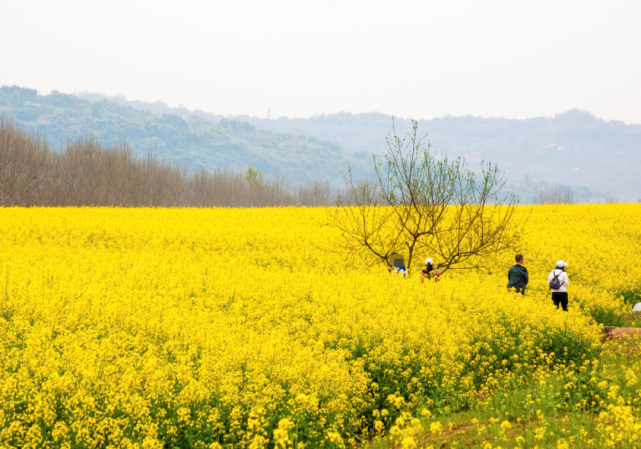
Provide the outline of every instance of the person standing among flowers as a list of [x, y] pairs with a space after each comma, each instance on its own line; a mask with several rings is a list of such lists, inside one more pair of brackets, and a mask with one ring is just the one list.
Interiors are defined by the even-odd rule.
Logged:
[[552, 299], [558, 310], [560, 304], [562, 307], [563, 311], [568, 311], [568, 295], [566, 287], [569, 285], [569, 280], [565, 268], [568, 264], [562, 260], [556, 262], [556, 268], [548, 275], [548, 283], [552, 292]]
[[394, 272], [398, 274], [402, 274], [404, 277], [406, 274], [406, 269], [404, 265], [404, 263], [402, 266], [398, 267], [396, 267], [392, 265], [388, 266], [388, 271], [390, 272]]
[[515, 256], [516, 265], [511, 266], [508, 272], [508, 282], [507, 287], [510, 292], [512, 289], [516, 289], [517, 292], [524, 295], [526, 287], [529, 282], [529, 275], [527, 269], [523, 266], [524, 258], [520, 253]]
[[421, 272], [421, 282], [424, 282], [425, 278], [430, 279], [434, 278], [437, 283], [440, 279], [441, 274], [439, 270], [433, 267], [433, 262], [431, 258], [427, 258], [425, 262], [425, 268]]

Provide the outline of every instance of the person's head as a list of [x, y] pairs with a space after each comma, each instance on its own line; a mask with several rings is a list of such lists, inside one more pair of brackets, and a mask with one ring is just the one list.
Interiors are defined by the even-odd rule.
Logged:
[[561, 269], [559, 270], [565, 271], [565, 268], [568, 264], [562, 260], [558, 260], [556, 264], [556, 269]]
[[524, 262], [524, 258], [521, 254], [517, 254], [515, 257], [516, 262], [519, 266], [520, 265]]
[[431, 271], [433, 268], [433, 262], [431, 258], [427, 258], [425, 262], [425, 265], [428, 271]]

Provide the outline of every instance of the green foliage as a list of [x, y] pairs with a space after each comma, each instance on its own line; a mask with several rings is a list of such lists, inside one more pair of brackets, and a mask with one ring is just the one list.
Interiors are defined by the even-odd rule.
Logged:
[[246, 181], [247, 181], [251, 184], [262, 185], [263, 183], [264, 177], [263, 173], [255, 168], [250, 166], [247, 170], [245, 176]]
[[617, 296], [622, 296], [625, 304], [631, 307], [633, 307], [636, 303], [641, 302], [641, 286], [639, 287], [629, 287], [625, 289], [621, 290], [617, 292]]

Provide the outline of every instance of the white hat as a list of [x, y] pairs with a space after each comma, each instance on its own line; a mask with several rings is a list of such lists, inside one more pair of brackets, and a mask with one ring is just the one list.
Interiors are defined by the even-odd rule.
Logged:
[[432, 264], [433, 264], [433, 262], [431, 258], [427, 258], [425, 262], [425, 265]]
[[558, 260], [556, 264], [557, 267], [564, 267], [568, 266], [568, 263], [567, 263], [562, 260]]

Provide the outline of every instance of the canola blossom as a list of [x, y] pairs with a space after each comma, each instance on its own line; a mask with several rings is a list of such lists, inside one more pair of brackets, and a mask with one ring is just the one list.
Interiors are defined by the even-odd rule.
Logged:
[[[331, 248], [337, 231], [324, 225], [326, 211], [321, 208], [231, 209], [8, 208], [0, 210], [0, 447], [210, 447], [344, 447], [388, 431], [418, 426], [415, 416], [425, 416], [436, 408], [464, 409], [518, 371], [534, 370], [556, 363], [581, 363], [601, 350], [600, 324], [618, 324], [628, 307], [625, 300], [640, 290], [641, 269], [632, 262], [641, 256], [641, 209], [638, 205], [524, 206], [518, 212], [529, 215], [521, 249], [531, 280], [525, 297], [506, 291], [507, 272], [515, 254], [502, 254], [479, 271], [447, 271], [440, 282], [420, 282], [420, 266], [409, 267], [411, 276], [390, 275], [384, 267], [347, 262]], [[560, 312], [552, 305], [546, 279], [557, 258], [569, 261], [570, 313]]]

